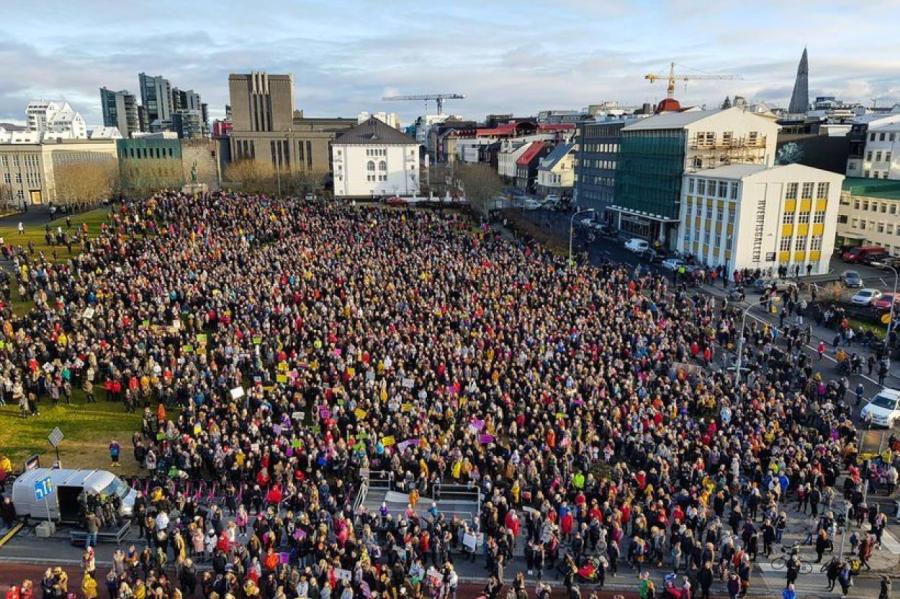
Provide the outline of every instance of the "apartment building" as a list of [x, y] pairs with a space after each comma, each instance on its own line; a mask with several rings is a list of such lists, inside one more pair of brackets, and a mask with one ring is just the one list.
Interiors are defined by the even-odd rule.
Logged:
[[841, 195], [836, 234], [838, 247], [865, 245], [875, 245], [885, 248], [894, 256], [900, 256], [900, 181], [894, 180], [855, 178], [846, 178]]

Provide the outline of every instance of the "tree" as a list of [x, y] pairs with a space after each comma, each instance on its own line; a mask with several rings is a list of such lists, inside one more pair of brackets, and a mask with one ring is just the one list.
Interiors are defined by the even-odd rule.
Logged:
[[299, 196], [302, 196], [308, 193], [316, 193], [321, 192], [324, 188], [326, 183], [327, 173], [322, 171], [303, 171], [286, 176], [283, 182], [283, 190], [287, 193]]
[[144, 196], [149, 195], [161, 189], [172, 188], [180, 188], [184, 182], [181, 159], [131, 159], [125, 158], [120, 161], [120, 187], [125, 192], [137, 196]]
[[722, 109], [727, 109], [732, 107], [732, 103], [730, 97], [726, 96], [726, 97], [721, 106]]
[[11, 186], [4, 183], [0, 183], [0, 206], [5, 208], [9, 208], [13, 207], [14, 203], [14, 192]]
[[55, 185], [55, 199], [56, 203], [80, 206], [90, 206], [111, 198], [116, 190], [117, 178], [116, 160], [110, 158], [98, 158], [65, 162], [54, 167]]
[[473, 210], [486, 217], [490, 211], [492, 200], [502, 191], [503, 185], [498, 173], [488, 164], [480, 163], [476, 164], [462, 164], [455, 169], [455, 178]]
[[[247, 193], [258, 193], [275, 194], [278, 190], [278, 175], [271, 164], [250, 159], [242, 159], [229, 164], [225, 172], [225, 178], [229, 183], [234, 184]], [[288, 173], [281, 173], [282, 179], [282, 184], [286, 183], [289, 176]]]

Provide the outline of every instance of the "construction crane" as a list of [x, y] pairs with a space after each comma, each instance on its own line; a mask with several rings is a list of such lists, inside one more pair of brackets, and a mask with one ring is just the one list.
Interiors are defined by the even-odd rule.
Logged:
[[438, 115], [443, 113], [443, 101], [450, 99], [465, 99], [465, 95], [454, 93], [444, 93], [440, 94], [403, 95], [395, 96], [387, 96], [382, 98], [382, 100], [389, 101], [426, 101], [426, 114], [427, 112], [427, 102], [431, 100], [435, 101]]
[[677, 81], [702, 80], [732, 80], [740, 78], [733, 75], [684, 75], [675, 73], [675, 64], [673, 61], [670, 65], [670, 70], [668, 75], [654, 74], [648, 74], [643, 77], [653, 83], [658, 80], [664, 79], [668, 81], [667, 90], [667, 98], [671, 99], [674, 98], [676, 79]]

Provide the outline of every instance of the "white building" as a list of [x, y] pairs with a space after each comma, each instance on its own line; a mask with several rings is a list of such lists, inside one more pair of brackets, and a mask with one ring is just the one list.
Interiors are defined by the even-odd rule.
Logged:
[[894, 180], [855, 178], [848, 178], [844, 181], [839, 210], [837, 229], [837, 243], [841, 245], [875, 245], [886, 249], [894, 256], [900, 256], [900, 180]]
[[87, 128], [83, 117], [66, 102], [42, 101], [30, 102], [26, 109], [28, 131], [43, 133], [56, 138], [69, 139], [87, 139]]
[[515, 179], [517, 175], [517, 161], [522, 155], [531, 145], [534, 141], [549, 141], [554, 139], [556, 135], [552, 133], [545, 133], [543, 134], [535, 134], [509, 138], [500, 140], [501, 145], [498, 154], [498, 174], [502, 177], [510, 179]]
[[712, 266], [725, 265], [729, 276], [737, 269], [759, 269], [776, 273], [779, 266], [786, 266], [792, 275], [797, 266], [803, 275], [811, 264], [811, 274], [827, 274], [834, 244], [843, 175], [798, 164], [770, 167], [764, 165], [736, 164], [684, 174], [680, 207], [680, 224], [677, 241], [677, 250], [696, 256], [702, 263]]
[[401, 130], [401, 123], [397, 113], [391, 112], [379, 112], [371, 113], [364, 111], [357, 114], [357, 123], [361, 124], [370, 118], [373, 117], [396, 129]]
[[374, 197], [392, 195], [413, 196], [419, 193], [419, 145], [416, 140], [404, 134], [376, 118], [372, 117], [341, 135], [332, 143], [332, 158], [334, 173], [334, 193], [336, 197]]
[[538, 168], [537, 183], [539, 191], [544, 194], [570, 192], [574, 186], [575, 178], [574, 164], [575, 160], [574, 144], [560, 143], [545, 157], [541, 160]]
[[896, 180], [900, 179], [900, 157], [898, 153], [900, 149], [900, 122], [874, 127], [870, 126], [867, 132], [866, 143], [861, 168], [863, 178], [884, 179], [891, 179]]

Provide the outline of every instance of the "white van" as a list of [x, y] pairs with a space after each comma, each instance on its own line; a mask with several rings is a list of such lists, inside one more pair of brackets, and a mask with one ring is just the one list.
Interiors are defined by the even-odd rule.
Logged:
[[[12, 488], [12, 498], [17, 514], [37, 519], [47, 519], [49, 510], [49, 519], [56, 521], [76, 521], [80, 519], [80, 505], [77, 497], [85, 490], [106, 496], [117, 495], [121, 500], [121, 514], [127, 517], [131, 516], [136, 495], [136, 491], [111, 472], [100, 470], [78, 470], [70, 469], [38, 468], [25, 472], [16, 478]], [[36, 499], [35, 485], [48, 478], [52, 489], [45, 499]]]

